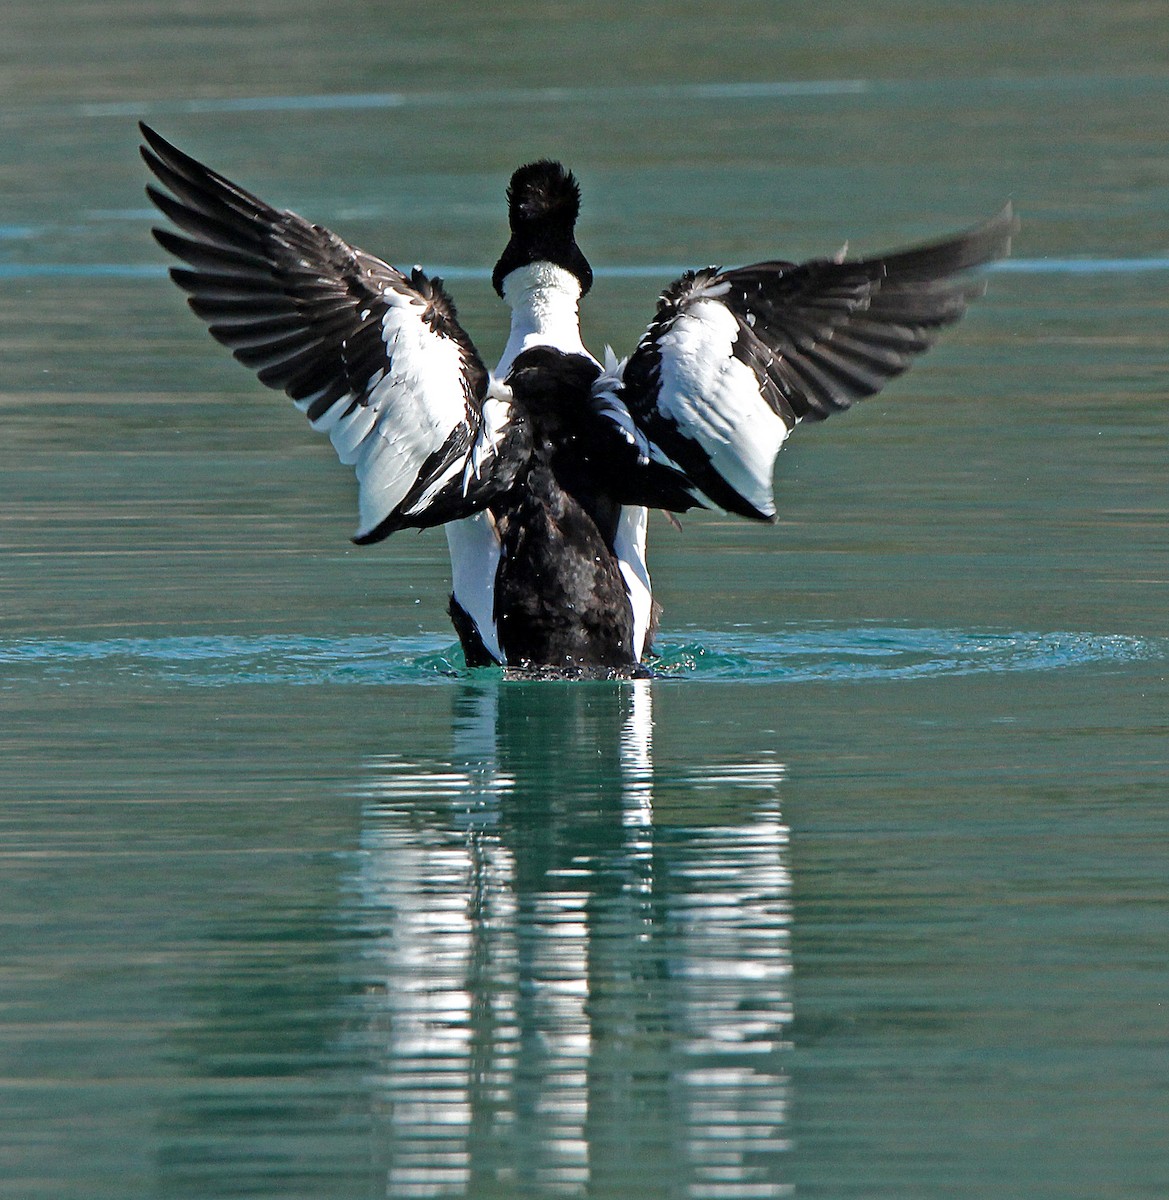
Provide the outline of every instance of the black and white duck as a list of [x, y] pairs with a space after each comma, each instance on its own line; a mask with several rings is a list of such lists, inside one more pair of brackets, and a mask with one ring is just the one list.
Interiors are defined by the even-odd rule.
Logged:
[[359, 544], [375, 543], [404, 528], [445, 527], [454, 575], [449, 611], [468, 663], [569, 674], [636, 674], [651, 650], [656, 617], [645, 553], [648, 508], [675, 513], [702, 506], [760, 521], [775, 521], [772, 470], [780, 446], [798, 422], [820, 420], [881, 389], [962, 315], [984, 286], [971, 272], [1007, 254], [1016, 222], [1009, 205], [986, 223], [934, 243], [862, 259], [833, 258], [687, 271], [661, 293], [654, 316], [630, 357], [597, 359], [582, 344], [578, 307], [594, 278], [574, 235], [581, 195], [571, 171], [547, 159], [519, 167], [507, 188], [510, 238], [493, 271], [493, 285], [511, 311], [510, 337], [493, 373], [463, 328], [440, 278], [397, 269], [291, 212], [276, 209], [184, 153], [143, 124], [145, 162], [165, 190], [148, 186], [149, 197], [180, 231], [154, 229], [157, 242], [185, 264], [169, 272], [209, 331], [269, 387], [283, 390], [358, 474]]

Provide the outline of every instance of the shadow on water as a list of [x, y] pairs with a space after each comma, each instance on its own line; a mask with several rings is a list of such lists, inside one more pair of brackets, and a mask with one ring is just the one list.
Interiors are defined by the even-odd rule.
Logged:
[[[269, 1092], [282, 1053], [325, 1064], [308, 1096], [288, 1096], [283, 1126], [273, 1096], [251, 1106], [188, 1090], [167, 1125], [182, 1132], [181, 1144], [251, 1150], [238, 1158], [170, 1159], [163, 1169], [166, 1195], [301, 1193], [296, 1185], [323, 1169], [337, 1186], [337, 1165], [309, 1162], [332, 1096], [363, 1145], [368, 1172], [360, 1193], [391, 1197], [592, 1195], [773, 1197], [785, 1193], [786, 1031], [791, 1019], [787, 834], [778, 802], [783, 769], [771, 749], [729, 761], [655, 763], [651, 683], [515, 683], [490, 678], [460, 683], [453, 703], [450, 750], [433, 756], [377, 755], [362, 763], [355, 791], [361, 814], [358, 849], [342, 860], [334, 930], [304, 929], [307, 946], [323, 940], [341, 960], [316, 970], [296, 969], [296, 987], [262, 961], [231, 963], [231, 979], [214, 985], [238, 997], [209, 1012], [179, 1051], [189, 1070], [214, 1072], [216, 1042], [236, 1039], [240, 1012], [261, 1002], [275, 1054], [249, 1048]], [[304, 981], [314, 976], [335, 988], [331, 1002]]]

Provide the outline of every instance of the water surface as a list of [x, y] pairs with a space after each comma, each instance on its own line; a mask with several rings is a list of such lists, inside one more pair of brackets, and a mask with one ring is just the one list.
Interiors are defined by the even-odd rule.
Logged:
[[[1169, 26], [1153, 5], [829, 5], [802, 15], [759, 2], [638, 6], [276, 4], [26, 4], [9, 4], [0, 85], [0, 564], [0, 1197], [72, 1200], [183, 1197], [812, 1197], [1129, 1200], [1169, 1193], [1166, 1093], [1169, 502], [1164, 112]], [[258, 387], [189, 316], [151, 242], [134, 122], [138, 116], [254, 189], [398, 263], [442, 267], [485, 358], [502, 348], [506, 328], [488, 276], [504, 234], [503, 185], [519, 160], [562, 155], [584, 183], [581, 241], [598, 274], [583, 316], [588, 344], [629, 351], [677, 267], [882, 248], [967, 225], [1015, 199], [1024, 233], [971, 318], [886, 394], [794, 437], [780, 458], [777, 528], [695, 514], [679, 533], [654, 516], [650, 560], [664, 612], [655, 679], [630, 683], [521, 682], [463, 668], [445, 616], [446, 548], [435, 533], [354, 549], [354, 484], [283, 399]]]

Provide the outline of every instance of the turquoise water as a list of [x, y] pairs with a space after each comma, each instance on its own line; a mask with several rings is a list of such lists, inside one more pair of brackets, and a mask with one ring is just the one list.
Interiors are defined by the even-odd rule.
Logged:
[[[1169, 163], [1164, 148], [1169, 24], [1156, 6], [830, 3], [805, 13], [762, 1], [709, 6], [229, 3], [29, 4], [16, 0], [0, 53], [0, 1197], [90, 1200], [185, 1197], [764, 1198], [1131, 1200], [1169, 1195], [1169, 885], [1169, 452]], [[571, 163], [585, 188], [580, 238], [598, 277], [582, 317], [589, 346], [631, 349], [661, 287], [684, 266], [884, 248], [970, 224], [1013, 197], [1024, 229], [968, 320], [887, 393], [793, 438], [779, 459], [777, 528], [688, 515], [680, 532], [651, 517], [651, 569], [664, 611], [654, 678], [629, 683], [525, 681], [464, 669], [444, 612], [448, 568], [441, 534], [407, 535], [358, 551], [353, 482], [280, 396], [261, 390], [189, 317], [151, 242], [134, 122], [139, 117], [245, 184], [395, 261], [440, 267], [485, 358], [499, 352], [507, 330], [488, 278], [504, 232], [503, 185], [518, 161], [550, 153]]]
[[[1090, 664], [1107, 665], [1169, 661], [1169, 640], [1113, 635], [879, 628], [819, 629], [813, 626], [773, 633], [688, 631], [685, 643], [660, 642], [649, 665], [657, 680], [794, 683], [822, 680], [889, 680], [1002, 672], [1053, 671]], [[436, 684], [451, 680], [503, 679], [502, 670], [467, 670], [457, 643], [436, 635], [394, 639], [382, 637], [211, 637], [117, 638], [85, 642], [19, 640], [0, 645], [0, 688], [18, 689], [22, 682], [111, 685], [127, 683], [222, 687], [234, 684], [351, 684], [375, 686], [391, 683]]]

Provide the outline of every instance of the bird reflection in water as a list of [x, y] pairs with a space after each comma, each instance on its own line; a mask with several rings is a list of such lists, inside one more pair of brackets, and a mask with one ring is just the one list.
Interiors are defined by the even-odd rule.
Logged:
[[654, 760], [651, 681], [624, 684], [468, 684], [455, 702], [453, 752], [439, 761], [412, 763], [388, 754], [367, 763], [361, 855], [350, 882], [352, 913], [363, 946], [361, 1010], [351, 1029], [376, 1076], [372, 1085], [387, 1197], [568, 1194], [768, 1197], [782, 1194], [787, 1090], [783, 1041], [791, 1018], [787, 841], [777, 790], [784, 769], [771, 753], [695, 768], [693, 746], [682, 747], [675, 763]]

